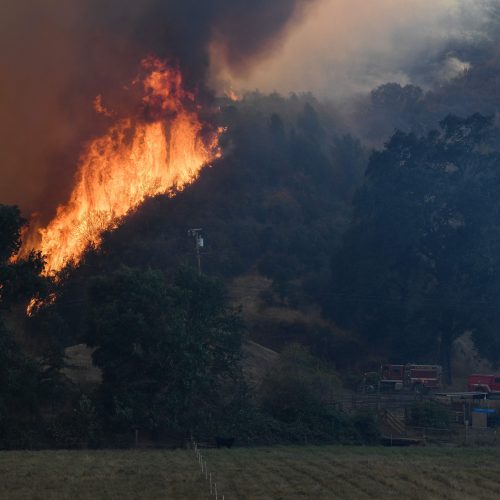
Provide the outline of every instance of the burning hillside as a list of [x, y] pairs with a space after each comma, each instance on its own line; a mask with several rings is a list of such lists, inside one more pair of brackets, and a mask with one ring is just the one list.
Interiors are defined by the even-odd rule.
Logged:
[[[184, 89], [182, 76], [179, 69], [155, 58], [149, 57], [141, 62], [143, 77], [135, 80], [133, 86], [141, 86], [142, 96], [137, 116], [122, 119], [113, 125], [104, 136], [95, 139], [88, 144], [80, 158], [74, 186], [68, 202], [58, 207], [56, 215], [47, 226], [36, 228], [36, 224], [25, 240], [24, 253], [33, 248], [41, 251], [47, 258], [46, 272], [58, 271], [70, 261], [78, 261], [87, 246], [99, 244], [102, 231], [115, 227], [118, 220], [150, 196], [180, 189], [195, 179], [203, 166], [220, 155], [218, 140], [221, 131], [206, 123], [199, 117], [199, 105], [195, 94]], [[95, 100], [96, 111], [111, 114], [103, 105], [100, 97]]]
[[[48, 3], [19, 2], [5, 8], [1, 39], [6, 50], [0, 61], [0, 70], [11, 78], [3, 79], [1, 86], [9, 106], [0, 139], [5, 158], [2, 167], [6, 181], [0, 187], [1, 198], [9, 200], [17, 184], [23, 187], [21, 200], [16, 196], [24, 211], [35, 212], [21, 252], [23, 257], [32, 249], [41, 251], [47, 260], [46, 273], [57, 271], [72, 261], [78, 262], [87, 245], [99, 245], [103, 230], [115, 227], [119, 219], [149, 196], [180, 189], [197, 178], [201, 168], [219, 155], [218, 139], [221, 132], [208, 122], [212, 98], [218, 87], [218, 76], [211, 66], [215, 57], [219, 67], [242, 74], [276, 47], [290, 24], [317, 0], [256, 0], [249, 9], [248, 2], [237, 0], [212, 0], [204, 2], [169, 0], [119, 1], [77, 0], [73, 2], [54, 0]], [[134, 79], [141, 59], [140, 76]]]

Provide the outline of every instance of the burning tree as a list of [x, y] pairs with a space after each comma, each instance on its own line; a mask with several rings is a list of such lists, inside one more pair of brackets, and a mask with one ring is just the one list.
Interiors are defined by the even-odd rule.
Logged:
[[[120, 120], [110, 128], [107, 134], [90, 142], [80, 158], [74, 186], [68, 202], [58, 207], [56, 215], [46, 227], [35, 229], [26, 238], [22, 255], [26, 255], [33, 246], [46, 256], [47, 261], [46, 272], [58, 271], [71, 261], [78, 262], [88, 245], [98, 245], [103, 231], [114, 227], [121, 218], [138, 206], [148, 197], [169, 192], [175, 187], [177, 191], [196, 179], [202, 167], [220, 155], [218, 140], [222, 131], [203, 121], [199, 114], [195, 94], [185, 89], [182, 76], [178, 68], [151, 57], [143, 60], [141, 64], [141, 76], [134, 80], [133, 87], [139, 87], [142, 95], [137, 116]], [[100, 99], [96, 111], [103, 112], [102, 104]]]

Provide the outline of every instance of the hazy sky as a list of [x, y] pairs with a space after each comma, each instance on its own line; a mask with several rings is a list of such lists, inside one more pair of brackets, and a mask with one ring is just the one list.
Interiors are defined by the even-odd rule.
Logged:
[[235, 71], [240, 71], [250, 66], [264, 54], [271, 52], [291, 21], [317, 0], [144, 0], [0, 0], [0, 174], [0, 203], [19, 203], [25, 211], [53, 209], [55, 203], [66, 198], [71, 188], [79, 154], [85, 142], [102, 133], [110, 125], [103, 116], [96, 116], [92, 103], [99, 94], [106, 106], [127, 117], [137, 112], [137, 95], [124, 87], [137, 76], [140, 59], [152, 55], [169, 60], [180, 66], [185, 84], [191, 89], [205, 87], [209, 62], [208, 47], [216, 42], [227, 64]]
[[[360, 91], [365, 91], [388, 81], [406, 83], [419, 77], [410, 73], [419, 62], [440, 50], [453, 38], [468, 37], [479, 26], [482, 0], [320, 0], [309, 12], [305, 21], [291, 29], [287, 38], [273, 57], [260, 64], [248, 75], [243, 78], [233, 78], [222, 70], [223, 78], [230, 80], [237, 89], [289, 92], [311, 91], [320, 96], [341, 97]], [[437, 77], [446, 77], [462, 67], [458, 61], [451, 60], [442, 68], [432, 68]]]

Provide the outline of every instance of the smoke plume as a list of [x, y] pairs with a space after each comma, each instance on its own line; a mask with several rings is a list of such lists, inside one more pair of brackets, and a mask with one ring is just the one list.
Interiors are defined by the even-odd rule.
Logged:
[[472, 49], [477, 48], [489, 35], [486, 21], [491, 18], [491, 9], [496, 0], [320, 0], [313, 8], [305, 21], [290, 34], [280, 51], [271, 58], [259, 64], [243, 79], [227, 73], [227, 68], [221, 69], [222, 78], [232, 80], [234, 87], [251, 90], [258, 89], [265, 92], [313, 92], [316, 96], [343, 99], [357, 93], [364, 93], [384, 83], [395, 82], [402, 84], [412, 83], [428, 87], [455, 77], [468, 68], [471, 62], [468, 58]]
[[149, 55], [167, 58], [179, 65], [184, 75], [187, 86], [207, 93], [206, 80], [210, 62], [210, 50], [216, 51], [219, 60], [236, 75], [248, 70], [251, 65], [274, 49], [290, 25], [314, 0], [114, 0], [45, 0], [41, 3], [30, 0], [0, 0], [2, 11], [0, 18], [0, 75], [1, 116], [0, 137], [1, 164], [0, 203], [19, 203], [25, 211], [54, 206], [65, 199], [74, 174], [77, 157], [83, 142], [109, 125], [108, 113], [96, 114], [91, 103], [99, 96], [98, 105], [119, 114], [134, 104], [124, 86], [136, 76], [139, 60]]

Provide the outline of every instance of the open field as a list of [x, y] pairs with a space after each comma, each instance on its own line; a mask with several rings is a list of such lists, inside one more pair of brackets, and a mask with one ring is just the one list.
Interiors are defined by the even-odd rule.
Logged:
[[[386, 448], [326, 447], [283, 447], [225, 450], [205, 450], [210, 470], [215, 471], [221, 499], [223, 493], [226, 499], [294, 499], [422, 498], [463, 498], [478, 499], [500, 498], [500, 448], [416, 448], [408, 449]], [[27, 498], [46, 499], [140, 499], [199, 499], [210, 498], [207, 486], [198, 468], [193, 451], [96, 451], [0, 452], [0, 497], [11, 499]]]

